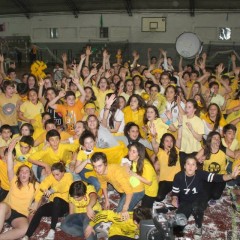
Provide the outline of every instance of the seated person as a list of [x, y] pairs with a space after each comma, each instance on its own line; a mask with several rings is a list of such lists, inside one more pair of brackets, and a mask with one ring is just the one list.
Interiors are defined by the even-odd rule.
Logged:
[[77, 157], [77, 161], [75, 167], [75, 173], [76, 173], [80, 176], [81, 180], [93, 185], [98, 193], [99, 189], [100, 191], [100, 185], [92, 166], [90, 159], [96, 149], [95, 146], [95, 138], [93, 134], [89, 131], [84, 131], [81, 136], [79, 140], [79, 141], [81, 145], [81, 149], [78, 154]]
[[[97, 199], [97, 193], [92, 185], [87, 185], [81, 181], [76, 181], [71, 184], [69, 191], [69, 214], [63, 221], [61, 225], [61, 229], [65, 232], [75, 237], [84, 237], [84, 232], [89, 223], [89, 221], [95, 217], [95, 213], [101, 211], [101, 206]], [[90, 236], [88, 239], [93, 238], [90, 238], [94, 236]]]
[[48, 131], [46, 135], [46, 141], [47, 141], [49, 145], [45, 150], [41, 150], [36, 152], [30, 156], [28, 160], [29, 162], [38, 166], [37, 177], [37, 178], [42, 179], [44, 178], [51, 173], [51, 167], [53, 164], [61, 161], [67, 164], [72, 160], [70, 159], [69, 158], [69, 152], [75, 152], [78, 148], [78, 146], [74, 144], [64, 144], [60, 143], [61, 138], [59, 132], [55, 129], [51, 129], [53, 130]]
[[2, 156], [5, 149], [7, 148], [11, 141], [12, 133], [11, 126], [7, 124], [5, 124], [1, 126], [0, 131], [0, 156]]
[[205, 191], [204, 186], [205, 182], [211, 183], [212, 182], [219, 182], [219, 183], [231, 180], [236, 178], [240, 172], [239, 165], [235, 167], [234, 171], [230, 174], [226, 174], [224, 175], [212, 173], [210, 172], [197, 170], [197, 158], [187, 158], [184, 166], [185, 170], [178, 173], [175, 176], [173, 183], [172, 193], [173, 193], [172, 201], [172, 205], [177, 208], [178, 208], [176, 213], [183, 213], [186, 217], [188, 219], [192, 213], [195, 219], [196, 225], [195, 236], [202, 236], [202, 224], [205, 210], [207, 206], [208, 201], [208, 197]]

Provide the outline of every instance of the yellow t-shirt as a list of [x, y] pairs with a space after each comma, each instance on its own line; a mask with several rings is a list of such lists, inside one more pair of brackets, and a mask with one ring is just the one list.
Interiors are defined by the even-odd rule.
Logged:
[[145, 110], [146, 109], [142, 108], [137, 111], [132, 111], [132, 110], [129, 105], [122, 110], [124, 114], [124, 120], [126, 125], [129, 122], [133, 122], [139, 126], [139, 129], [141, 134], [143, 138], [147, 135], [146, 134], [143, 130], [142, 128], [145, 124], [144, 125], [143, 119], [145, 111]]
[[[169, 127], [168, 125], [163, 122], [161, 118], [158, 118], [154, 120], [153, 123], [155, 127], [157, 133], [157, 137], [156, 140], [159, 144], [162, 137], [166, 132], [167, 134], [167, 131]], [[147, 124], [148, 128], [150, 128], [151, 123], [149, 120]], [[150, 134], [150, 131], [149, 132]]]
[[203, 170], [213, 173], [222, 174], [226, 174], [226, 167], [227, 163], [226, 159], [226, 155], [223, 147], [222, 151], [220, 148], [218, 152], [214, 154], [212, 153], [209, 160], [204, 160], [203, 166]]
[[[174, 179], [175, 174], [181, 171], [180, 163], [179, 159], [179, 155], [178, 155], [178, 159], [175, 166], [168, 166], [169, 154], [168, 156], [167, 152], [160, 148], [159, 147], [159, 151], [157, 155], [159, 163], [160, 170], [159, 181], [168, 181], [172, 182]], [[179, 152], [179, 150], [177, 148], [177, 155]]]
[[98, 175], [97, 173], [97, 177], [101, 186], [102, 189], [106, 189], [107, 187], [107, 183], [108, 183], [112, 184], [115, 189], [120, 193], [124, 193], [128, 194], [138, 192], [140, 192], [144, 190], [144, 185], [141, 183], [134, 187], [133, 188], [130, 182], [130, 177], [131, 177], [126, 168], [126, 167], [121, 166], [118, 164], [108, 164], [107, 169], [107, 174], [105, 175]]
[[42, 103], [39, 100], [37, 104], [33, 104], [32, 102], [28, 101], [27, 101], [25, 102], [20, 106], [20, 110], [27, 119], [35, 119], [36, 116], [43, 113], [44, 112], [44, 108]]
[[[77, 157], [77, 161], [78, 161], [82, 162], [88, 160], [86, 159], [90, 159], [94, 152], [94, 149], [91, 154], [87, 155], [85, 151], [84, 150], [80, 150], [78, 153]], [[93, 171], [93, 167], [91, 163], [87, 163], [89, 164], [86, 164], [85, 168], [89, 170]]]
[[10, 183], [10, 190], [7, 196], [4, 201], [5, 202], [13, 209], [22, 214], [26, 216], [28, 216], [29, 212], [28, 210], [31, 205], [34, 198], [35, 193], [38, 189], [39, 185], [36, 181], [35, 186], [31, 183], [25, 186], [23, 186], [19, 189], [16, 182], [17, 181], [17, 177], [15, 176]]
[[[182, 136], [181, 149], [180, 151], [187, 153], [198, 152], [201, 148], [201, 144], [193, 135], [187, 126], [186, 123], [190, 123], [192, 126], [194, 131], [199, 134], [203, 135], [204, 133], [204, 125], [202, 121], [199, 117], [195, 116], [192, 118], [188, 119], [186, 115], [183, 115], [182, 126]], [[177, 120], [174, 124], [177, 128], [178, 124], [178, 121]]]
[[98, 104], [99, 108], [99, 112], [102, 112], [100, 111], [104, 108], [105, 104], [105, 100], [106, 96], [108, 93], [112, 93], [114, 91], [110, 90], [102, 91], [98, 88], [96, 86], [92, 86], [92, 88], [94, 92], [97, 99]]
[[8, 191], [9, 191], [10, 187], [10, 184], [8, 178], [7, 167], [7, 163], [2, 160], [0, 160], [0, 187], [5, 190]]
[[115, 235], [122, 236], [126, 236], [130, 238], [135, 238], [136, 235], [139, 235], [139, 230], [136, 224], [134, 223], [133, 218], [133, 213], [131, 212], [129, 213], [130, 217], [128, 220], [124, 221], [119, 213], [114, 212], [111, 210], [104, 210], [100, 212], [96, 214], [96, 215], [92, 221], [90, 221], [89, 225], [93, 227], [94, 226], [98, 223], [103, 222], [112, 222], [112, 224], [109, 230], [108, 236], [110, 237]]
[[1, 135], [0, 138], [0, 147], [8, 147], [8, 146], [10, 143], [12, 139], [10, 138], [9, 140], [5, 141], [2, 137]]
[[58, 197], [68, 202], [68, 197], [70, 185], [71, 185], [73, 181], [73, 177], [71, 173], [64, 173], [64, 175], [60, 181], [57, 181], [52, 174], [51, 174], [44, 179], [40, 184], [38, 192], [36, 194], [35, 199], [38, 203], [43, 195], [44, 191], [49, 189], [49, 188], [54, 190], [54, 193], [50, 195], [49, 200], [49, 201], [53, 201], [55, 197]]
[[[95, 189], [94, 186], [90, 185], [87, 185], [87, 190], [86, 194], [83, 199], [79, 200], [81, 201], [76, 200], [73, 198], [69, 196], [69, 203], [72, 203], [74, 206], [74, 213], [86, 213], [87, 211], [87, 209], [86, 209], [88, 205], [90, 200], [90, 196], [88, 196], [92, 193], [96, 193], [97, 194]], [[100, 203], [97, 201], [93, 208], [94, 211], [101, 211], [102, 208], [101, 207]]]
[[29, 159], [34, 160], [41, 161], [51, 166], [55, 163], [62, 161], [66, 163], [67, 164], [72, 160], [70, 159], [69, 158], [69, 152], [73, 152], [77, 151], [78, 147], [77, 145], [73, 144], [62, 144], [60, 143], [57, 151], [55, 153], [51, 147], [47, 147], [45, 150], [41, 150], [34, 153], [29, 157]]
[[153, 182], [152, 183], [150, 186], [145, 184], [144, 186], [145, 188], [145, 195], [152, 197], [156, 197], [158, 192], [158, 182], [157, 175], [154, 168], [153, 167], [148, 160], [144, 160], [144, 165], [143, 170], [142, 177], [149, 181]]
[[[222, 138], [222, 143], [224, 147], [228, 148], [232, 151], [238, 150], [239, 148], [239, 143], [237, 139], [234, 139], [231, 145], [229, 146], [228, 147], [224, 138]], [[227, 160], [232, 162], [236, 160], [226, 155]]]
[[14, 94], [12, 98], [7, 98], [4, 93], [0, 94], [0, 125], [7, 124], [11, 126], [15, 126], [18, 124], [17, 121], [17, 111], [16, 106], [17, 108], [17, 103], [20, 99], [19, 95], [18, 94]]

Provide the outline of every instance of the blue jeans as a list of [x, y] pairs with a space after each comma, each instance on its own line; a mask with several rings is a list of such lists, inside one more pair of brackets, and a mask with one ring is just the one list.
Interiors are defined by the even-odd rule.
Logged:
[[[132, 211], [139, 201], [143, 198], [145, 193], [144, 192], [143, 190], [142, 192], [138, 192], [133, 194], [131, 201], [129, 205], [128, 211]], [[125, 205], [126, 198], [126, 194], [124, 194], [126, 193], [122, 194], [117, 208], [116, 210], [117, 212], [121, 212], [123, 208], [124, 203]]]
[[85, 168], [79, 173], [79, 175], [83, 181], [84, 181], [94, 186], [96, 190], [97, 193], [99, 191], [101, 187], [100, 188], [100, 184], [97, 178], [92, 176], [91, 176], [87, 178], [85, 177], [85, 173], [93, 171]]
[[[77, 237], [84, 237], [84, 232], [86, 228], [89, 224], [90, 219], [88, 217], [86, 213], [74, 213], [76, 214], [71, 214], [66, 217], [62, 222], [61, 225], [61, 229], [66, 233], [72, 236]], [[86, 239], [89, 240], [97, 240], [97, 236], [93, 234], [92, 234]]]

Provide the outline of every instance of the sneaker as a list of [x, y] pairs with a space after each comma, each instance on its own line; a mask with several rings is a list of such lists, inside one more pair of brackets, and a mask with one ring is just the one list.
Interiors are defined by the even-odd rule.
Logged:
[[199, 228], [196, 226], [194, 234], [195, 235], [201, 236], [202, 234], [202, 228], [201, 227]]
[[51, 229], [50, 229], [47, 236], [46, 235], [45, 240], [54, 240], [55, 236], [55, 230]]
[[215, 204], [218, 202], [215, 202], [217, 201], [212, 199], [208, 201], [208, 205], [211, 206], [217, 205]]
[[29, 237], [27, 236], [25, 236], [21, 239], [24, 240], [29, 240]]

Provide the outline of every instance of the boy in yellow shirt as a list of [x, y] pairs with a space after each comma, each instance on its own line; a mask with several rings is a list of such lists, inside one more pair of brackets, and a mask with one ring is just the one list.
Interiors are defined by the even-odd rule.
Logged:
[[[95, 213], [101, 211], [101, 206], [97, 199], [97, 193], [92, 185], [87, 185], [81, 181], [76, 181], [71, 184], [69, 191], [69, 214], [63, 221], [61, 225], [61, 229], [65, 232], [75, 237], [84, 237], [84, 232], [89, 223], [89, 221], [95, 217]], [[92, 239], [93, 235], [88, 239]]]
[[12, 139], [11, 140], [12, 134], [11, 126], [7, 125], [9, 124], [5, 124], [1, 126], [0, 131], [0, 155], [2, 156], [4, 151], [8, 146]]
[[131, 211], [136, 205], [144, 196], [144, 186], [140, 182], [136, 184], [131, 184], [131, 177], [129, 172], [126, 167], [115, 164], [107, 164], [107, 158], [105, 154], [100, 152], [95, 152], [91, 158], [91, 160], [93, 167], [97, 174], [98, 179], [102, 188], [105, 200], [105, 209], [109, 209], [110, 206], [108, 197], [107, 188], [107, 183], [109, 183], [119, 192], [121, 196], [119, 204], [117, 208], [117, 212], [121, 212], [125, 218], [129, 217], [128, 211]]
[[61, 138], [59, 132], [55, 129], [51, 129], [53, 130], [48, 131], [46, 135], [46, 139], [49, 145], [45, 150], [42, 150], [38, 151], [30, 156], [28, 161], [33, 164], [37, 165], [38, 166], [37, 173], [37, 178], [42, 180], [44, 178], [51, 173], [51, 167], [53, 164], [61, 161], [67, 164], [72, 160], [70, 159], [69, 158], [69, 152], [74, 152], [78, 149], [78, 145], [74, 144], [64, 144], [60, 143]]

